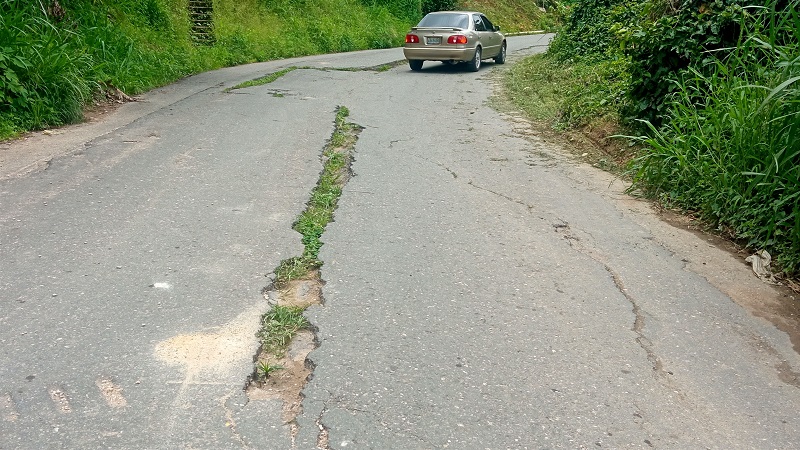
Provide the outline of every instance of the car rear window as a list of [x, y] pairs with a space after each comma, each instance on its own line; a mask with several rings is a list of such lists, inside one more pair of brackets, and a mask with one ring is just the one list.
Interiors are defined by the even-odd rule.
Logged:
[[453, 13], [437, 13], [435, 14], [428, 14], [419, 22], [418, 27], [452, 28], [460, 28], [465, 29], [469, 28], [469, 18], [467, 14]]

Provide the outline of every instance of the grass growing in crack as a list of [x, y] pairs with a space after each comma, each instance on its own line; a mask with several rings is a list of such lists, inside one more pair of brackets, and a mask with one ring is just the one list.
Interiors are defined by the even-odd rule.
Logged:
[[[275, 270], [275, 287], [279, 289], [287, 282], [308, 277], [310, 272], [322, 266], [318, 256], [322, 244], [321, 238], [328, 223], [332, 221], [343, 187], [350, 175], [349, 167], [352, 160], [351, 152], [357, 140], [361, 127], [346, 121], [350, 111], [345, 107], [339, 107], [336, 114], [334, 131], [322, 154], [323, 168], [316, 186], [312, 191], [305, 210], [292, 227], [301, 234], [304, 247], [303, 255], [283, 260]], [[278, 357], [283, 356], [292, 339], [298, 331], [309, 327], [309, 322], [303, 316], [304, 308], [277, 305], [262, 316], [260, 329], [257, 335], [262, 345], [262, 351]], [[256, 366], [256, 374], [259, 380], [264, 381], [273, 372], [283, 367], [262, 360]]]
[[333, 71], [346, 72], [377, 72], [379, 73], [384, 72], [396, 67], [405, 65], [407, 61], [404, 59], [388, 63], [365, 67], [326, 67], [306, 66], [298, 67], [302, 69], [317, 70], [327, 72]]
[[284, 260], [279, 265], [275, 272], [277, 284], [304, 277], [312, 270], [321, 267], [322, 263], [318, 258], [319, 251], [322, 246], [321, 237], [327, 225], [333, 218], [344, 183], [349, 175], [349, 166], [351, 159], [350, 151], [355, 144], [360, 127], [346, 121], [350, 111], [345, 107], [339, 107], [336, 114], [334, 131], [330, 140], [323, 152], [323, 170], [316, 186], [312, 191], [307, 207], [294, 224], [294, 229], [301, 234], [304, 250], [302, 255]]
[[263, 361], [262, 361], [257, 364], [257, 378], [262, 381], [266, 380], [272, 373], [276, 371], [285, 369], [284, 367], [278, 364], [273, 364]]
[[281, 77], [299, 68], [292, 66], [256, 79], [246, 81], [235, 86], [230, 88], [226, 89], [226, 92], [233, 90], [263, 85], [271, 83], [275, 81]]
[[262, 343], [262, 347], [266, 352], [277, 355], [281, 354], [285, 351], [293, 336], [299, 331], [308, 327], [309, 323], [303, 315], [303, 308], [295, 307], [290, 307], [277, 305], [268, 312], [263, 315], [261, 319], [261, 328], [257, 335]]

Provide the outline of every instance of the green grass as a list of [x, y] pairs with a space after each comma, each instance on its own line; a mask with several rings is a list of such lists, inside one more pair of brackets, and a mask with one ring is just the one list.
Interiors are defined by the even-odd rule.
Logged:
[[625, 101], [624, 90], [627, 82], [626, 61], [620, 60], [587, 61], [579, 59], [561, 62], [547, 53], [528, 58], [516, 64], [506, 73], [504, 83], [508, 94], [514, 105], [536, 121], [546, 123], [557, 129], [577, 128], [598, 120], [617, 120], [618, 110]]
[[280, 355], [285, 352], [294, 335], [298, 332], [309, 327], [309, 322], [303, 315], [303, 309], [298, 307], [290, 307], [277, 305], [273, 307], [270, 311], [264, 314], [261, 319], [261, 328], [257, 335], [261, 342], [263, 351], [275, 355]]
[[[323, 68], [308, 66], [299, 67], [295, 66], [289, 67], [273, 73], [251, 80], [246, 81], [230, 88], [226, 89], [226, 92], [238, 89], [263, 85], [271, 83], [283, 76], [295, 70], [300, 69], [327, 71], [345, 71], [349, 72], [362, 71], [369, 71], [382, 72], [390, 70], [392, 68], [405, 63], [405, 60], [392, 63], [379, 65], [374, 67], [362, 68]], [[284, 97], [279, 92], [272, 95], [278, 97]]]
[[119, 89], [132, 96], [191, 74], [231, 65], [313, 54], [399, 46], [412, 20], [392, 15], [385, 6], [366, 6], [358, 0], [320, 0], [313, 2], [298, 0], [263, 1], [259, 0], [214, 0], [215, 38], [213, 45], [195, 45], [191, 38], [185, 0], [74, 0], [61, 3], [65, 12], [57, 15], [35, 2], [24, 0], [0, 0], [0, 139], [7, 139], [25, 131], [58, 126], [82, 120], [83, 107], [104, 95], [104, 91]]
[[297, 69], [298, 68], [293, 66], [255, 79], [246, 81], [226, 90], [228, 91], [238, 89], [263, 85], [271, 83], [275, 81], [281, 77]]
[[[401, 46], [406, 32], [421, 16], [420, 3], [412, 0], [269, 0], [214, 0], [214, 38], [211, 45], [196, 45], [191, 36], [186, 0], [72, 0], [59, 2], [64, 10], [57, 13], [47, 7], [51, 1], [0, 0], [0, 139], [8, 139], [26, 131], [58, 126], [81, 121], [83, 107], [118, 89], [129, 95], [135, 95], [192, 74], [227, 66], [315, 54]], [[464, 6], [479, 6], [508, 31], [547, 27], [557, 16], [541, 13], [532, 1], [465, 1]], [[393, 65], [384, 65], [369, 70], [388, 70]]]
[[277, 364], [272, 364], [262, 361], [256, 364], [256, 371], [257, 379], [263, 381], [267, 379], [271, 374], [279, 370], [286, 369], [282, 366]]
[[[742, 239], [752, 249], [768, 249], [784, 271], [792, 275], [800, 272], [800, 92], [800, 56], [796, 41], [793, 48], [781, 48], [760, 39], [747, 41], [729, 60], [715, 62], [714, 69], [708, 76], [694, 70], [678, 82], [679, 89], [669, 103], [669, 119], [661, 129], [650, 125], [650, 134], [639, 138], [648, 148], [635, 162], [634, 188], [672, 207], [696, 212], [713, 226], [737, 239]], [[764, 56], [753, 60], [758, 53]]]
[[311, 270], [321, 267], [322, 263], [317, 259], [322, 244], [321, 237], [328, 223], [332, 220], [343, 186], [349, 175], [349, 165], [352, 158], [351, 153], [357, 139], [357, 135], [361, 128], [346, 121], [350, 111], [345, 107], [339, 107], [336, 112], [334, 131], [323, 152], [323, 168], [316, 186], [312, 191], [306, 208], [294, 225], [294, 229], [301, 234], [304, 250], [302, 255], [284, 260], [279, 265], [275, 272], [277, 284], [306, 276]]
[[[561, 22], [561, 11], [556, 8], [550, 8], [544, 12], [539, 9], [538, 2], [527, 0], [507, 0], [503, 1], [491, 0], [462, 0], [458, 2], [460, 9], [481, 11], [496, 25], [500, 26], [503, 32], [507, 33], [533, 31], [538, 30], [553, 31], [557, 29]], [[554, 6], [556, 2], [547, 2]]]
[[[702, 218], [710, 226], [756, 250], [768, 249], [779, 267], [790, 276], [800, 274], [800, 13], [790, 4], [783, 9], [764, 9], [766, 20], [742, 21], [742, 42], [725, 53], [707, 53], [673, 80], [662, 80], [677, 88], [665, 99], [666, 112], [662, 127], [643, 122], [645, 133], [633, 139], [641, 151], [630, 163], [628, 175], [634, 180], [632, 191], [654, 199], [671, 208], [682, 209]], [[631, 110], [632, 101], [628, 95], [633, 81], [629, 62], [618, 48], [597, 48], [593, 54], [582, 55], [574, 50], [574, 44], [568, 38], [551, 48], [552, 54], [534, 56], [518, 64], [505, 74], [506, 91], [516, 106], [534, 120], [561, 130], [592, 128], [594, 123], [621, 122], [621, 111]], [[613, 10], [612, 22], [628, 20], [630, 15], [625, 10]], [[568, 32], [586, 34], [580, 29]], [[578, 27], [587, 25], [577, 20]]]

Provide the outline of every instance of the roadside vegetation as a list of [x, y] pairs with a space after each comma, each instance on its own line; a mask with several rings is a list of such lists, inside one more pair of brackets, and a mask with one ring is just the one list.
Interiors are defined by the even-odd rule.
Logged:
[[708, 227], [754, 250], [768, 250], [787, 276], [800, 274], [800, 38], [800, 13], [797, 0], [585, 0], [569, 4], [564, 26], [546, 55], [533, 57], [513, 67], [507, 76], [507, 89], [514, 102], [531, 117], [558, 130], [580, 130], [607, 138], [617, 134], [615, 147], [630, 156], [623, 168], [632, 181], [631, 191], [652, 198], [668, 208], [679, 209], [703, 220]]
[[515, 0], [429, 0], [207, 0], [213, 7], [213, 31], [208, 35], [199, 36], [194, 32], [187, 0], [0, 0], [0, 140], [14, 137], [25, 131], [43, 129], [81, 121], [86, 107], [110, 99], [124, 99], [192, 74], [227, 66], [314, 54], [401, 46], [406, 31], [428, 11], [466, 7], [486, 8], [508, 32], [552, 27], [556, 22], [555, 13], [545, 13], [532, 2]]

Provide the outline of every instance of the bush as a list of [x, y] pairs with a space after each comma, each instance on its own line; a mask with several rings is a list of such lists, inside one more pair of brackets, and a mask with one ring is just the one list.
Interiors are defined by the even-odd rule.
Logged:
[[94, 61], [85, 51], [80, 35], [57, 23], [61, 21], [47, 16], [48, 11], [21, 0], [0, 0], [0, 41], [3, 46], [0, 50], [0, 70], [2, 74], [0, 88], [0, 114], [7, 116], [3, 122], [22, 128], [41, 128], [79, 121], [82, 116], [81, 108], [95, 87], [87, 78]]
[[401, 18], [415, 22], [421, 19], [422, 15], [422, 3], [428, 1], [438, 1], [436, 0], [361, 0], [362, 4], [369, 7], [379, 7], [384, 8], [394, 15]]
[[631, 59], [630, 109], [624, 112], [628, 117], [647, 120], [657, 126], [661, 123], [666, 110], [665, 101], [676, 88], [675, 81], [690, 67], [702, 73], [713, 69], [713, 62], [718, 58], [723, 59], [742, 39], [742, 23], [749, 14], [744, 7], [746, 0], [716, 0], [710, 3], [703, 0], [684, 0], [676, 12], [667, 14], [651, 23], [632, 28], [629, 34], [630, 41], [626, 47], [626, 53]]
[[626, 27], [635, 22], [640, 13], [643, 4], [636, 0], [588, 0], [577, 3], [570, 9], [562, 30], [553, 41], [548, 51], [559, 61], [567, 61], [579, 58], [594, 60], [617, 57], [611, 55], [618, 54], [622, 49], [622, 44], [616, 30]]
[[717, 58], [698, 69], [690, 66], [674, 85], [674, 92], [664, 102], [664, 125], [661, 129], [648, 122], [650, 137], [641, 139], [649, 148], [635, 163], [634, 187], [671, 206], [698, 212], [706, 220], [756, 249], [768, 249], [786, 272], [797, 274], [800, 270], [800, 27], [800, 16], [792, 6], [784, 10], [763, 11], [765, 20], [752, 21], [745, 31], [748, 36], [737, 48], [725, 52], [725, 58]]
[[[213, 45], [194, 45], [191, 35], [186, 0], [0, 0], [0, 139], [10, 137], [21, 131], [56, 126], [81, 120], [83, 106], [104, 89], [119, 90], [131, 95], [168, 83], [187, 75], [224, 66], [264, 60], [320, 53], [391, 47], [400, 44], [412, 20], [399, 18], [384, 6], [365, 7], [357, 0], [214, 0], [214, 31], [216, 40]], [[418, 20], [421, 14], [419, 0], [399, 0], [385, 3], [400, 14]]]

